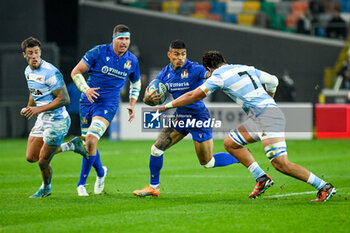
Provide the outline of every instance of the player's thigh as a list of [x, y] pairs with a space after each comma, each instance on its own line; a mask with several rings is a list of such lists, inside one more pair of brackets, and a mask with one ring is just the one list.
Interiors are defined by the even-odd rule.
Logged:
[[107, 129], [109, 127], [110, 123], [108, 120], [103, 117], [99, 116], [94, 116], [91, 121], [91, 122], [87, 128], [86, 129], [86, 137], [90, 135], [95, 136], [97, 139], [98, 140], [100, 139]]
[[26, 158], [28, 162], [37, 162], [39, 159], [40, 152], [43, 145], [44, 144], [43, 139], [42, 137], [37, 137], [29, 136], [27, 143], [26, 156]]
[[184, 135], [179, 132], [173, 128], [169, 127], [170, 128], [163, 128], [158, 136], [157, 140], [156, 141], [155, 146], [159, 149], [164, 151], [184, 138], [187, 135]]
[[213, 139], [209, 139], [209, 140], [201, 142], [195, 141], [194, 140], [194, 144], [197, 156], [199, 161], [201, 165], [207, 164], [212, 158], [213, 154], [212, 155], [213, 147]]
[[88, 140], [86, 141], [92, 144], [96, 144], [97, 142], [103, 135], [109, 126], [116, 112], [118, 105], [114, 104], [106, 103], [97, 103], [95, 104], [85, 103], [81, 105], [80, 117], [81, 119], [81, 126], [82, 136]]
[[99, 116], [94, 116], [92, 119], [92, 121], [97, 120], [99, 120], [103, 122], [108, 129], [110, 122], [110, 120], [109, 122], [106, 118]]

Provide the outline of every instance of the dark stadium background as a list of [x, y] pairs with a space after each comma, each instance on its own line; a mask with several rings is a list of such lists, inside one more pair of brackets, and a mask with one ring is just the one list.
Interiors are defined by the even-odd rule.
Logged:
[[[225, 24], [186, 17], [163, 14], [159, 12], [141, 10], [120, 5], [107, 3], [100, 1], [54, 0], [33, 0], [29, 1], [17, 0], [10, 1], [0, 1], [0, 129], [0, 138], [9, 137], [25, 137], [32, 124], [18, 114], [19, 109], [27, 103], [28, 93], [23, 74], [26, 64], [21, 54], [20, 45], [21, 41], [29, 36], [35, 36], [43, 42], [43, 58], [51, 62], [58, 67], [63, 74], [67, 85], [71, 83], [70, 72], [86, 51], [96, 44], [111, 43], [113, 26], [122, 23], [128, 25], [132, 32], [132, 44], [138, 52], [141, 66], [141, 73], [145, 74], [147, 82], [152, 78], [153, 72], [167, 64], [168, 60], [166, 54], [170, 41], [174, 39], [181, 39], [185, 41], [188, 47], [189, 59], [200, 62], [201, 55], [207, 50], [221, 50], [228, 62], [252, 65], [280, 77], [287, 70], [295, 83], [296, 96], [295, 101], [317, 103], [319, 94], [322, 89], [324, 81], [324, 67], [333, 66], [340, 52], [345, 45], [344, 41], [319, 38], [280, 32], [276, 31]], [[228, 99], [221, 93], [217, 93], [212, 97], [213, 101], [222, 102]]]

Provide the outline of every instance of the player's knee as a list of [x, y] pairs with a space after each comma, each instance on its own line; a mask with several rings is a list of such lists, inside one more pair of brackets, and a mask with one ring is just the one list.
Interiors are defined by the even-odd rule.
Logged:
[[27, 154], [26, 159], [27, 161], [31, 163], [37, 162], [38, 160], [38, 158], [36, 158], [33, 156], [28, 156]]
[[207, 163], [203, 165], [201, 165], [205, 168], [213, 168], [215, 165], [215, 159], [213, 156], [210, 161]]
[[[287, 155], [286, 141], [281, 141], [279, 142], [270, 144], [264, 147], [265, 153], [266, 151], [266, 156], [268, 157], [270, 161], [272, 161], [276, 158], [283, 155]], [[274, 163], [284, 163], [282, 162], [277, 162], [277, 161]], [[279, 159], [278, 161], [284, 161]]]
[[237, 129], [233, 130], [232, 130], [226, 139], [228, 140], [227, 143], [230, 141], [231, 147], [234, 149], [238, 149], [246, 145], [247, 145], [248, 142], [246, 140], [242, 135]]
[[164, 151], [159, 149], [154, 145], [152, 145], [151, 150], [151, 155], [155, 156], [156, 157], [161, 157], [159, 156], [163, 155]]
[[243, 146], [241, 146], [236, 143], [228, 136], [224, 141], [224, 146], [226, 150], [226, 151], [230, 152], [230, 150], [234, 149], [238, 149], [242, 147]]
[[96, 150], [98, 141], [98, 137], [97, 139], [93, 134], [89, 134], [87, 135], [86, 136], [85, 145], [86, 151], [87, 151], [89, 155], [94, 155], [96, 154]]

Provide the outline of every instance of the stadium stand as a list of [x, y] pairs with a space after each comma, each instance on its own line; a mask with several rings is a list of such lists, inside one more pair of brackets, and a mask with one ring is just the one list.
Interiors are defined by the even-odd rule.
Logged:
[[263, 0], [259, 1], [253, 0], [205, 0], [201, 1], [197, 0], [152, 0], [117, 0], [116, 3], [131, 6], [133, 7], [159, 11], [166, 13], [177, 14], [202, 19], [226, 22], [227, 23], [239, 24], [245, 26], [254, 26], [290, 32], [295, 32], [298, 20], [308, 9], [311, 13], [313, 18], [313, 25], [312, 35], [322, 37], [326, 36], [325, 30], [334, 10], [340, 10], [342, 16], [349, 24], [350, 20], [350, 0], [296, 0], [292, 1], [286, 0]]
[[166, 1], [162, 3], [162, 11], [166, 13], [177, 14], [178, 14], [179, 8], [179, 2], [175, 1], [169, 2]]
[[238, 23], [239, 25], [248, 26], [253, 26], [253, 24], [254, 26], [255, 16], [256, 15], [252, 14], [243, 13], [238, 15]]
[[194, 7], [195, 3], [193, 2], [180, 2], [179, 6], [179, 10], [178, 12], [179, 14], [189, 16], [193, 14], [194, 12]]

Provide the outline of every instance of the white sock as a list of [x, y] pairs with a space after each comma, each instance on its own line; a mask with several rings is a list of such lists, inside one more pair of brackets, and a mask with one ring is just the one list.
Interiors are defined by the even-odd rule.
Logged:
[[151, 187], [155, 189], [158, 189], [159, 188], [159, 184], [155, 185], [150, 184]]
[[326, 182], [313, 174], [311, 171], [308, 179], [307, 182], [307, 183], [311, 184], [313, 186], [317, 189], [319, 190], [320, 189], [326, 184]]
[[66, 143], [61, 144], [62, 152], [69, 151], [73, 151], [74, 149], [74, 144], [70, 142], [66, 142]]
[[258, 163], [256, 161], [252, 163], [248, 168], [249, 171], [252, 172], [258, 167], [259, 167]]

